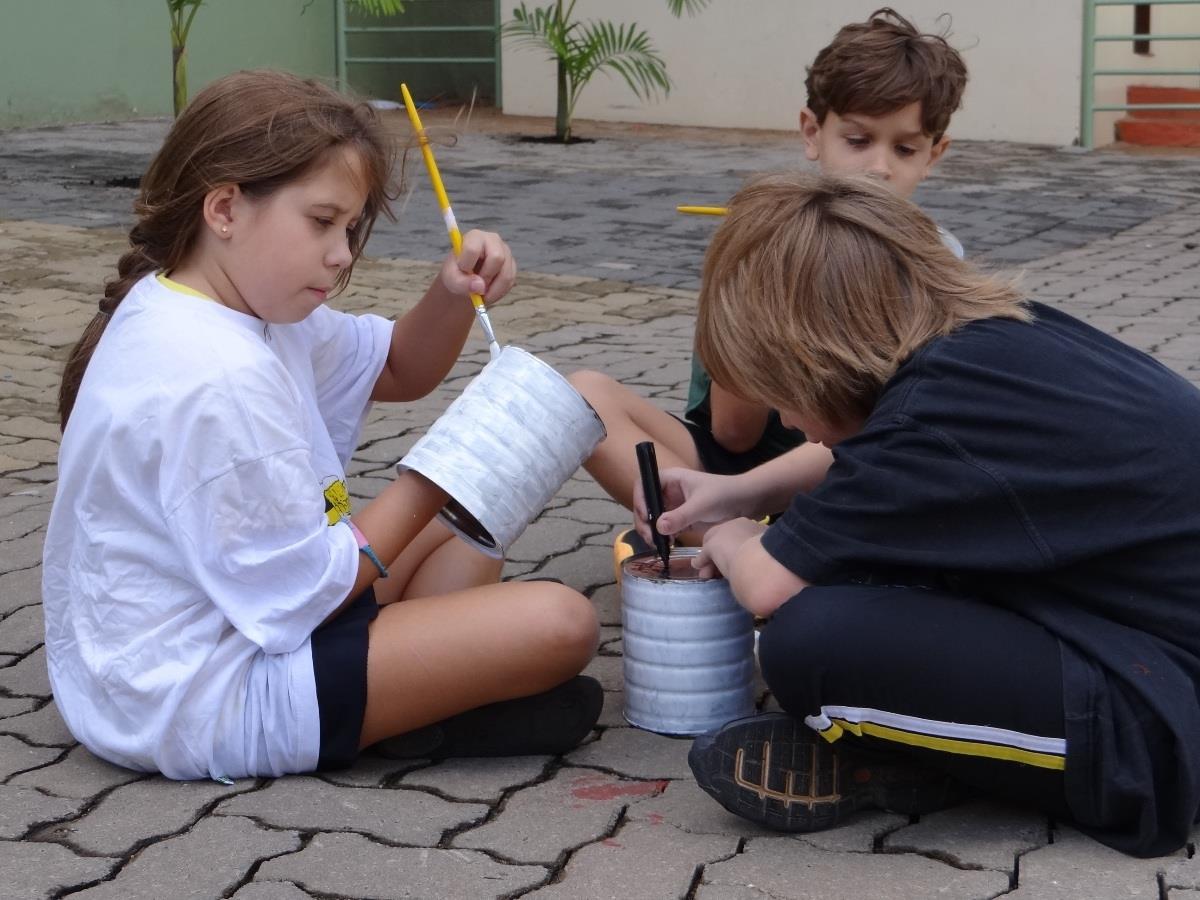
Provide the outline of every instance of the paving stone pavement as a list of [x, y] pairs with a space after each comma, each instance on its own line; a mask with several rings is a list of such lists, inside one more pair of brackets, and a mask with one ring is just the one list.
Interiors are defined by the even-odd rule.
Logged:
[[[367, 756], [345, 773], [182, 785], [102, 763], [73, 741], [55, 710], [45, 671], [39, 587], [41, 541], [55, 485], [55, 393], [61, 360], [87, 318], [122, 246], [135, 180], [164, 131], [161, 121], [0, 132], [0, 595], [0, 898], [236, 898], [240, 900], [323, 898], [703, 898], [1015, 898], [1081, 900], [1200, 897], [1200, 865], [1191, 847], [1155, 861], [1126, 858], [1043, 816], [983, 801], [915, 819], [884, 813], [864, 814], [836, 831], [800, 837], [774, 835], [728, 816], [696, 787], [686, 767], [687, 742], [632, 729], [623, 721], [619, 598], [609, 562], [612, 535], [628, 518], [583, 473], [572, 478], [514, 546], [505, 576], [557, 576], [592, 597], [604, 626], [599, 654], [590, 668], [606, 688], [601, 724], [584, 745], [560, 758], [396, 762]], [[713, 221], [675, 215], [675, 203], [723, 203], [747, 172], [791, 164], [799, 158], [794, 138], [747, 135], [740, 141], [676, 137], [666, 128], [650, 136], [617, 136], [567, 149], [474, 132], [438, 155], [463, 225], [501, 228], [515, 247], [523, 272], [519, 286], [492, 314], [498, 334], [565, 370], [600, 367], [675, 410], [685, 397], [698, 265]], [[998, 143], [959, 144], [917, 198], [987, 265], [1021, 265], [1029, 292], [1118, 335], [1200, 384], [1200, 158], [1090, 153]], [[433, 272], [446, 240], [422, 175], [417, 173], [400, 223], [381, 226], [341, 308], [395, 315], [416, 299]], [[422, 402], [372, 410], [350, 472], [353, 496], [368, 499], [392, 478], [392, 465], [486, 361], [485, 344], [474, 336], [449, 379]]]

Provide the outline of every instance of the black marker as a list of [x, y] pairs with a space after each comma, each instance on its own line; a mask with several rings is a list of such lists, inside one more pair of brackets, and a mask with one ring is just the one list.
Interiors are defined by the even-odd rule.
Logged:
[[658, 531], [657, 522], [663, 511], [662, 504], [662, 492], [653, 441], [647, 441], [636, 444], [636, 451], [650, 527], [658, 554], [662, 561], [664, 574], [669, 573], [670, 539]]

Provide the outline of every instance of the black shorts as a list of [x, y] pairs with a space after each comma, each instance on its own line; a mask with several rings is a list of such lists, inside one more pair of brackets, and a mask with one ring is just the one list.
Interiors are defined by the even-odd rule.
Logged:
[[318, 770], [346, 768], [358, 757], [367, 696], [368, 627], [380, 612], [373, 589], [368, 587], [336, 617], [314, 631], [311, 638], [311, 648], [320, 721], [320, 747]]
[[[703, 471], [714, 474], [729, 475], [741, 474], [775, 458], [791, 447], [775, 447], [764, 441], [749, 450], [741, 453], [731, 452], [719, 444], [710, 430], [697, 423], [676, 417], [687, 429], [691, 436]], [[795, 447], [804, 441], [801, 438], [796, 440]]]

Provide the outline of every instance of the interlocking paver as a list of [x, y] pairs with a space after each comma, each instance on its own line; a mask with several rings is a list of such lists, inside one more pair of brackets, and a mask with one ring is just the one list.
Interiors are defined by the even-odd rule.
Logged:
[[0, 734], [0, 782], [5, 781], [15, 774], [39, 767], [54, 761], [64, 753], [61, 748], [33, 746], [13, 736]]
[[940, 861], [913, 854], [900, 855], [834, 852], [815, 848], [805, 842], [779, 837], [760, 837], [747, 841], [744, 851], [730, 859], [705, 867], [696, 900], [760, 900], [782, 896], [794, 900], [826, 900], [831, 897], [844, 897], [859, 900], [905, 900], [917, 897], [953, 897], [959, 900], [991, 900], [1009, 888], [1009, 876], [999, 872], [957, 869]]
[[1010, 900], [1073, 900], [1086, 897], [1090, 900], [1113, 900], [1129, 898], [1144, 898], [1156, 900], [1160, 897], [1159, 874], [1186, 857], [1185, 850], [1168, 857], [1147, 860], [1130, 858], [1090, 840], [1072, 829], [1064, 828], [1055, 833], [1055, 842], [1022, 856], [1020, 866], [1020, 887], [1009, 895]]
[[37, 825], [66, 818], [79, 812], [83, 805], [82, 801], [52, 797], [32, 788], [0, 784], [0, 840], [13, 840], [21, 837]]
[[541, 778], [553, 758], [544, 756], [530, 756], [498, 759], [451, 759], [407, 773], [397, 782], [402, 785], [429, 788], [454, 799], [488, 802], [498, 801], [505, 792]]
[[667, 738], [631, 727], [607, 729], [599, 740], [571, 752], [567, 757], [572, 764], [610, 768], [632, 777], [654, 779], [691, 778], [686, 757], [691, 742], [686, 740]]
[[17, 662], [0, 669], [0, 694], [6, 693], [11, 696], [18, 696], [48, 698], [51, 694], [44, 651], [41, 647], [21, 658]]
[[[607, 689], [599, 727], [588, 743], [562, 758], [452, 761], [392, 760], [366, 755], [350, 770], [273, 781], [182, 785], [113, 767], [72, 742], [51, 699], [40, 633], [40, 547], [56, 476], [55, 384], [67, 348], [90, 317], [123, 243], [137, 177], [164, 131], [160, 121], [0, 133], [0, 284], [7, 300], [0, 316], [0, 897], [58, 896], [83, 888], [88, 896], [178, 896], [181, 883], [201, 896], [283, 900], [311, 897], [644, 897], [737, 898], [979, 896], [1058, 898], [1198, 896], [1197, 866], [1184, 852], [1149, 862], [1121, 856], [1036, 814], [979, 803], [919, 818], [865, 812], [835, 831], [784, 838], [756, 828], [724, 811], [697, 787], [685, 763], [689, 742], [632, 729], [624, 720], [619, 592], [612, 580], [611, 539], [629, 518], [583, 471], [568, 481], [515, 546], [504, 577], [556, 577], [589, 594], [603, 624], [600, 656], [587, 668]], [[681, 138], [667, 130], [651, 139], [618, 136], [567, 149], [516, 143], [513, 137], [474, 131], [438, 158], [463, 226], [501, 229], [518, 254], [520, 284], [491, 314], [501, 340], [525, 347], [564, 372], [584, 367], [604, 370], [678, 414], [686, 396], [699, 266], [714, 220], [674, 214], [676, 202], [723, 202], [752, 171], [796, 164], [800, 153], [795, 137]], [[915, 199], [965, 243], [969, 258], [1002, 270], [1021, 269], [1026, 290], [1145, 350], [1200, 385], [1200, 158], [1074, 152], [999, 143], [958, 143]], [[444, 228], [420, 171], [414, 166], [415, 189], [398, 224], [381, 223], [340, 307], [394, 317], [419, 298], [445, 250]], [[484, 342], [474, 333], [449, 378], [421, 402], [372, 409], [350, 469], [351, 494], [370, 498], [394, 477], [392, 465], [488, 360]]]
[[71, 747], [75, 742], [62, 719], [53, 701], [34, 710], [0, 720], [0, 734], [10, 734], [20, 738], [31, 744], [43, 746]]
[[561, 881], [526, 895], [539, 900], [577, 900], [583, 896], [591, 900], [627, 900], [638, 897], [654, 898], [685, 897], [702, 867], [729, 857], [735, 853], [739, 840], [732, 835], [696, 834], [663, 823], [637, 822], [627, 824], [609, 838], [589, 844], [575, 853], [567, 863]]
[[95, 756], [81, 745], [77, 745], [59, 761], [15, 776], [8, 781], [11, 785], [35, 787], [55, 796], [92, 801], [114, 787], [148, 777], [142, 774], [109, 763]]
[[110, 880], [72, 896], [82, 900], [204, 900], [222, 896], [245, 880], [250, 871], [260, 860], [296, 850], [300, 844], [300, 836], [295, 832], [264, 829], [243, 818], [201, 820], [187, 833], [163, 840], [146, 848]]
[[77, 820], [50, 828], [41, 837], [50, 840], [66, 842], [89, 854], [115, 856], [124, 855], [148, 842], [173, 835], [189, 827], [219, 798], [246, 788], [246, 784], [230, 786], [211, 781], [173, 782], [160, 776], [119, 786], [103, 797], [101, 801]]
[[357, 831], [392, 843], [435, 845], [445, 832], [482, 819], [488, 811], [484, 804], [451, 802], [421, 790], [373, 790], [335, 785], [313, 777], [304, 776], [273, 781], [262, 789], [240, 795], [218, 805], [214, 813], [220, 815], [247, 815], [276, 828]]
[[106, 876], [120, 863], [118, 859], [80, 856], [62, 845], [44, 843], [0, 841], [0, 900], [40, 900], [60, 896], [65, 890], [90, 884]]
[[359, 835], [329, 833], [316, 835], [300, 852], [267, 861], [255, 875], [256, 881], [282, 880], [292, 882], [320, 896], [377, 898], [381, 900], [416, 898], [437, 898], [441, 900], [486, 900], [514, 895], [518, 891], [538, 885], [548, 877], [548, 870], [542, 866], [505, 864], [472, 850], [391, 847], [375, 843]]
[[666, 786], [664, 781], [630, 781], [607, 773], [568, 767], [557, 771], [550, 779], [512, 794], [496, 817], [484, 824], [457, 835], [452, 842], [454, 847], [480, 849], [517, 862], [551, 865], [559, 861], [565, 850], [608, 837], [622, 812], [631, 799], [648, 796], [661, 791]]
[[929, 855], [939, 855], [955, 865], [964, 868], [982, 868], [1013, 872], [1018, 856], [1050, 843], [1046, 817], [1033, 812], [981, 803], [975, 803], [925, 816], [920, 822], [897, 829], [883, 839], [883, 848], [890, 852], [913, 852]]

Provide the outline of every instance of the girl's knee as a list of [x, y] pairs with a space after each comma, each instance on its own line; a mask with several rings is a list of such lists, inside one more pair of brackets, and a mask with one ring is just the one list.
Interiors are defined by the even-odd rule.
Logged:
[[536, 628], [542, 644], [548, 652], [576, 662], [580, 668], [595, 654], [600, 628], [593, 604], [580, 593], [564, 585], [552, 582], [529, 582], [530, 588], [536, 592], [534, 600]]

